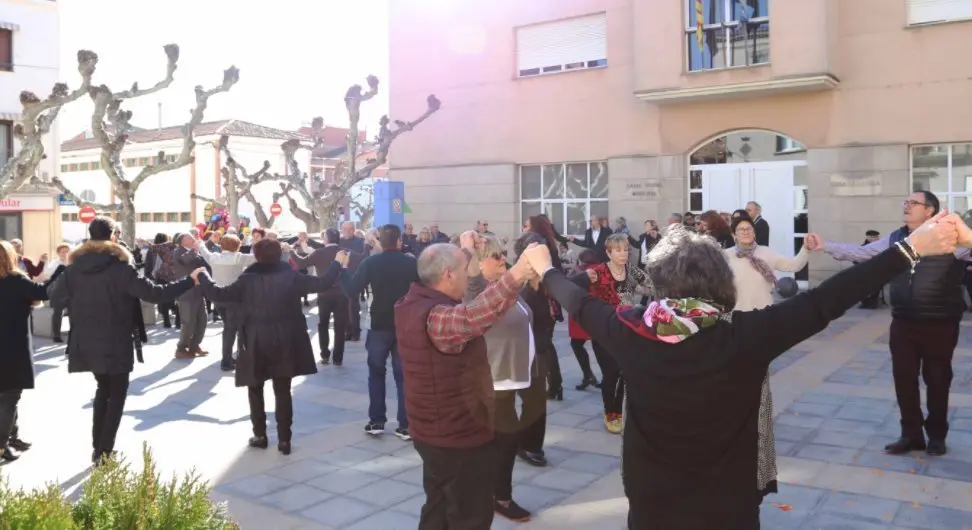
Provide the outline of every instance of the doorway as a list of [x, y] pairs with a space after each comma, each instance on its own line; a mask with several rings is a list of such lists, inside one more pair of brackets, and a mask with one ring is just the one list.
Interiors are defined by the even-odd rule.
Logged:
[[[689, 211], [697, 214], [709, 210], [728, 213], [745, 207], [747, 202], [755, 201], [762, 207], [762, 216], [770, 226], [770, 248], [784, 256], [793, 256], [801, 249], [808, 230], [806, 150], [802, 145], [788, 137], [765, 131], [740, 131], [721, 136], [706, 143], [690, 155], [689, 176]], [[794, 277], [804, 289], [808, 280], [808, 267], [794, 274], [777, 272], [777, 277]]]
[[15, 239], [22, 239], [22, 214], [18, 212], [19, 213], [0, 213], [0, 239], [8, 241]]

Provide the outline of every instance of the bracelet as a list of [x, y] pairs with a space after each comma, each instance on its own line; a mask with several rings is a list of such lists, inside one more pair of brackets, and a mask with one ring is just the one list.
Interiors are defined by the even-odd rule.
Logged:
[[906, 241], [899, 242], [896, 242], [895, 245], [900, 253], [908, 260], [912, 271], [913, 272], [920, 259], [919, 255], [914, 250], [912, 246]]
[[911, 255], [915, 260], [920, 260], [921, 258], [920, 254], [916, 251], [911, 242], [909, 238], [904, 238], [901, 242], [906, 249]]

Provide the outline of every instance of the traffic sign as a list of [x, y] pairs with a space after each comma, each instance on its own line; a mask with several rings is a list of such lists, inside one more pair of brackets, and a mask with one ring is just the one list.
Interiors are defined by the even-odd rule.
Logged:
[[280, 215], [282, 212], [282, 208], [280, 204], [278, 203], [273, 203], [270, 207], [270, 211], [271, 215], [275, 217]]
[[78, 212], [78, 218], [81, 222], [85, 223], [89, 223], [94, 220], [97, 214], [96, 210], [89, 206], [85, 206], [80, 208]]

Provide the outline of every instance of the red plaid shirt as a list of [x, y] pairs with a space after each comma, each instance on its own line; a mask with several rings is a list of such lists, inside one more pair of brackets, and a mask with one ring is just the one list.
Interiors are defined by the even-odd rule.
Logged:
[[436, 349], [444, 353], [457, 354], [461, 352], [469, 341], [484, 334], [506, 311], [516, 303], [521, 285], [516, 281], [511, 273], [507, 272], [499, 281], [494, 282], [471, 302], [454, 306], [439, 305], [433, 308], [428, 317], [427, 326], [428, 335]]

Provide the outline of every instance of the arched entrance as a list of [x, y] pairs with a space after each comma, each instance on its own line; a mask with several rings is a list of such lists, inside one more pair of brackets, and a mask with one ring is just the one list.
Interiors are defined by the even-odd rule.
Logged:
[[[743, 208], [749, 200], [757, 202], [762, 207], [762, 216], [770, 225], [770, 247], [781, 255], [789, 257], [798, 252], [808, 231], [807, 176], [806, 149], [802, 144], [784, 135], [769, 131], [757, 130], [742, 130], [723, 134], [704, 143], [689, 155], [689, 176], [688, 180], [689, 212], [698, 213], [709, 210], [728, 212]], [[777, 273], [779, 277], [794, 276], [805, 288], [809, 271], [805, 268], [795, 274]]]

